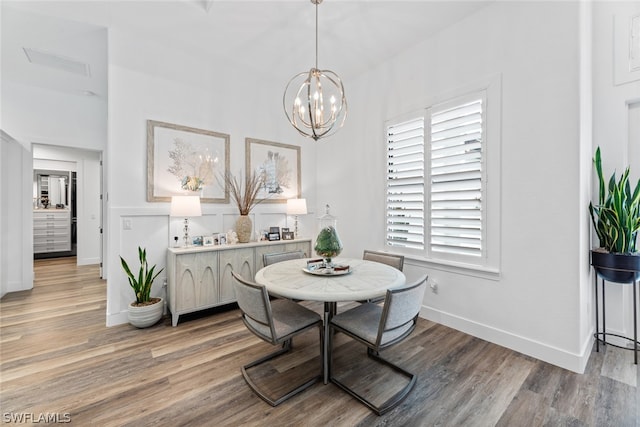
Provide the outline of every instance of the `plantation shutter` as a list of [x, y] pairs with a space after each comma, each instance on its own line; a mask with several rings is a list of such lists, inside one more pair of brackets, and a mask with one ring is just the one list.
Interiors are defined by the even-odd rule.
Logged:
[[424, 118], [421, 117], [404, 122], [387, 126], [387, 149], [388, 167], [387, 171], [386, 240], [388, 245], [392, 246], [423, 250], [425, 246], [424, 213], [425, 209], [424, 152]]
[[430, 251], [436, 252], [476, 256], [482, 256], [483, 216], [483, 181], [482, 177], [483, 159], [483, 99], [480, 95], [455, 104], [448, 103], [444, 108], [434, 107], [431, 114], [430, 171]]

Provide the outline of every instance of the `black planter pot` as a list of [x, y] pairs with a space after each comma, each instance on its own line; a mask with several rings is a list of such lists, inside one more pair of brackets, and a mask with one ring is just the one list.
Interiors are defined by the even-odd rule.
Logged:
[[640, 278], [640, 254], [623, 254], [595, 251], [597, 250], [591, 250], [591, 264], [599, 276], [608, 281], [620, 283], [627, 283], [631, 284]]

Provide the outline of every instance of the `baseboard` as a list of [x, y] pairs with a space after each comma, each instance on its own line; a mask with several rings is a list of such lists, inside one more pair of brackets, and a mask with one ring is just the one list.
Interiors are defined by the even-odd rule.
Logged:
[[77, 258], [77, 265], [93, 265], [98, 264], [100, 263], [100, 259], [97, 257], [93, 257], [95, 258]]
[[589, 334], [590, 339], [586, 340], [579, 355], [546, 344], [499, 329], [485, 325], [448, 313], [423, 306], [420, 313], [420, 317], [455, 329], [473, 336], [524, 354], [554, 365], [579, 373], [583, 373], [590, 355], [593, 342], [593, 334]]
[[106, 325], [107, 327], [114, 326], [115, 326], [128, 323], [128, 313], [129, 312], [125, 311], [123, 312], [111, 314], [107, 314]]

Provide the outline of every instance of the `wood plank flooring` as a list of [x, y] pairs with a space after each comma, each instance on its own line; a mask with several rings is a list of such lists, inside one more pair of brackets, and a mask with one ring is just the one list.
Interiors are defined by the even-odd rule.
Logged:
[[[21, 420], [26, 425], [45, 425], [45, 421], [71, 421], [71, 425], [132, 426], [496, 426], [638, 426], [639, 405], [638, 374], [631, 352], [608, 347], [592, 353], [585, 375], [576, 374], [420, 318], [413, 336], [382, 354], [418, 375], [417, 385], [403, 404], [380, 418], [332, 384], [319, 383], [274, 409], [255, 396], [243, 380], [239, 367], [273, 350], [246, 330], [237, 309], [216, 310], [204, 316], [186, 316], [175, 329], [168, 318], [148, 329], [139, 330], [127, 325], [105, 328], [106, 287], [95, 266], [75, 266], [75, 258], [35, 260], [35, 289], [6, 295], [0, 302], [0, 401], [2, 424]], [[338, 333], [334, 360], [336, 376], [381, 398], [402, 381], [390, 372], [366, 359], [364, 347]], [[264, 386], [278, 393], [282, 387], [320, 371], [318, 332], [311, 331], [294, 341], [294, 352], [251, 372]], [[321, 305], [306, 303], [310, 307], [321, 311]]]

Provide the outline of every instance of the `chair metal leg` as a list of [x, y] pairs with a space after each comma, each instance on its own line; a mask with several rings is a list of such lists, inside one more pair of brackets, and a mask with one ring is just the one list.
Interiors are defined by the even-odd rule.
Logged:
[[[291, 349], [291, 339], [282, 342], [282, 348], [250, 363], [243, 366], [241, 370], [245, 381], [248, 385], [259, 397], [272, 406], [276, 406], [308, 388], [320, 380], [322, 377], [321, 373], [315, 377], [301, 384], [296, 386], [281, 397], [273, 398], [269, 396], [258, 387], [251, 378], [248, 373], [247, 370], [262, 364], [290, 351]], [[320, 336], [322, 339], [322, 329], [320, 326]]]
[[331, 374], [330, 380], [339, 387], [355, 398], [366, 406], [379, 416], [394, 408], [404, 400], [415, 385], [417, 378], [417, 376], [394, 364], [388, 360], [380, 356], [377, 351], [373, 351], [371, 348], [367, 348], [367, 355], [374, 360], [392, 368], [409, 379], [409, 383], [397, 392], [385, 402], [379, 406], [376, 405], [364, 396], [356, 392]]

